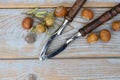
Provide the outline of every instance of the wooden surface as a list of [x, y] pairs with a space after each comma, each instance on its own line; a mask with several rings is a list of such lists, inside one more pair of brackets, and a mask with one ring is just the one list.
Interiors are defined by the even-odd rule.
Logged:
[[[30, 1], [26, 0], [1, 0], [0, 3], [0, 8], [27, 8], [42, 7], [55, 7], [59, 5], [63, 5], [67, 7], [71, 7], [72, 5], [75, 1], [76, 0], [57, 0], [57, 2], [54, 0], [45, 0], [47, 1], [41, 0], [28, 0]], [[111, 7], [115, 5], [120, 1], [118, 0], [106, 0], [108, 1], [104, 0], [87, 0], [86, 5], [85, 3], [84, 7]]]
[[[21, 23], [22, 19], [26, 16], [21, 13], [28, 11], [29, 9], [27, 8], [32, 8], [37, 7], [42, 8], [39, 10], [47, 10], [51, 11], [58, 5], [64, 4], [67, 7], [71, 7], [73, 3], [76, 0], [57, 0], [59, 1], [51, 0], [45, 0], [47, 1], [41, 0], [0, 0], [0, 12], [0, 44], [1, 42], [0, 49], [0, 80], [28, 80], [29, 76], [30, 74], [34, 74], [37, 78], [37, 80], [120, 80], [120, 36], [120, 32], [113, 32], [111, 28], [111, 24], [114, 20], [118, 20], [120, 19], [120, 15], [119, 15], [115, 17], [111, 20], [101, 26], [94, 31], [95, 32], [99, 33], [100, 30], [105, 28], [110, 30], [112, 35], [112, 40], [108, 43], [103, 43], [100, 39], [96, 44], [92, 45], [89, 45], [86, 41], [86, 37], [77, 39], [73, 43], [69, 45], [67, 49], [53, 59], [48, 61], [42, 62], [38, 60], [38, 56], [42, 47], [48, 38], [49, 36], [45, 34], [38, 35], [38, 37], [37, 41], [33, 44], [27, 44], [24, 40], [24, 38], [27, 33], [28, 32], [23, 29], [22, 30]], [[69, 24], [64, 31], [63, 35], [57, 38], [54, 42], [54, 44], [51, 49], [52, 51], [56, 46], [60, 45], [56, 43], [63, 43], [65, 39], [72, 35], [73, 34], [78, 31], [78, 29], [82, 27], [91, 21], [88, 21], [83, 19], [80, 15], [81, 11], [80, 11], [77, 16], [72, 23]], [[83, 6], [89, 8], [93, 10], [95, 15], [94, 20], [96, 18], [109, 9], [120, 2], [119, 0], [106, 0], [108, 1], [100, 0], [88, 0], [88, 2]], [[50, 32], [54, 32], [62, 22], [64, 18], [59, 18], [61, 19], [56, 19], [55, 25], [55, 29], [51, 30], [50, 31]], [[45, 7], [47, 8], [43, 9], [41, 9]], [[15, 8], [19, 8], [20, 9], [15, 9]], [[10, 9], [5, 9], [8, 8]], [[22, 9], [25, 8], [27, 9]]]
[[0, 67], [1, 68], [0, 72], [0, 76], [1, 80], [28, 80], [28, 78], [30, 74], [34, 74], [37, 78], [37, 80], [120, 80], [120, 60], [114, 59], [60, 59], [62, 60], [58, 59], [60, 60], [49, 60], [45, 62], [41, 62], [37, 60], [28, 60], [12, 61], [14, 60], [8, 61], [0, 61], [1, 66]]

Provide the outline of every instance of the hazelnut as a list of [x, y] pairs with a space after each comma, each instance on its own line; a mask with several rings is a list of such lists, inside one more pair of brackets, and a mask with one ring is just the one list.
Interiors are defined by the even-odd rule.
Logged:
[[110, 41], [111, 37], [111, 34], [109, 30], [105, 29], [104, 29], [100, 31], [100, 37], [103, 42], [107, 42]]
[[98, 35], [95, 33], [90, 33], [87, 37], [87, 41], [89, 44], [93, 44], [97, 42], [98, 40]]
[[36, 32], [38, 33], [42, 33], [46, 31], [46, 27], [44, 25], [40, 24], [36, 26]]
[[28, 30], [29, 29], [33, 26], [33, 19], [31, 17], [28, 17], [24, 18], [22, 22], [22, 26], [23, 28]]
[[82, 17], [88, 20], [91, 20], [93, 18], [94, 14], [92, 10], [88, 9], [83, 9], [81, 15]]
[[53, 17], [49, 17], [45, 19], [45, 22], [47, 27], [51, 27], [54, 23], [54, 18]]
[[34, 43], [36, 40], [36, 34], [34, 33], [28, 33], [26, 37], [25, 36], [25, 41], [28, 43]]
[[67, 8], [63, 6], [59, 6], [55, 9], [54, 14], [56, 17], [64, 17], [67, 13]]
[[112, 29], [115, 31], [120, 31], [120, 21], [114, 21], [112, 24]]

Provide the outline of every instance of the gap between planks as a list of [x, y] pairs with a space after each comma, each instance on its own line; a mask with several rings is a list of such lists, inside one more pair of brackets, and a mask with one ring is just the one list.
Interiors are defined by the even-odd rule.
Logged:
[[0, 61], [0, 62], [2, 65], [0, 67], [0, 80], [25, 80], [27, 79], [23, 79], [28, 75], [31, 74], [31, 73], [36, 75], [37, 77], [37, 79], [44, 80], [120, 80], [120, 64], [120, 60], [109, 59], [95, 60], [97, 59], [89, 60], [91, 59], [87, 59], [85, 60], [68, 60], [48, 61], [44, 62], [29, 60], [31, 61]]
[[[116, 59], [117, 60], [118, 59], [119, 61], [120, 57], [77, 57], [71, 58], [73, 57], [69, 58], [58, 58], [46, 59], [50, 61], [51, 60], [77, 60], [88, 59], [92, 59], [90, 60], [95, 59]], [[9, 60], [39, 60], [39, 58], [0, 58], [0, 62], [2, 60], [6, 60], [4, 61]]]
[[[19, 9], [24, 8], [22, 9], [27, 8], [36, 8], [34, 7], [43, 8], [50, 8], [58, 6], [63, 5], [67, 7], [70, 7], [74, 4], [72, 3], [65, 3], [51, 4], [52, 3], [49, 4], [45, 3], [47, 4], [42, 4], [36, 3], [38, 4], [34, 3], [28, 3], [30, 4], [24, 3], [15, 3], [17, 4], [13, 3], [0, 3], [0, 8], [3, 9], [8, 9], [6, 8], [10, 9], [14, 9], [12, 8]], [[89, 2], [85, 3], [86, 4], [82, 7], [86, 7], [97, 8], [105, 8], [112, 7], [118, 4], [119, 3], [111, 2]], [[107, 4], [107, 5], [106, 6], [106, 4]]]

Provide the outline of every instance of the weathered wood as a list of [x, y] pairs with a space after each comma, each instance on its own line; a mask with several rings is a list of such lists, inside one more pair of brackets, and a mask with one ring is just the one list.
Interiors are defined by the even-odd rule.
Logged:
[[[44, 34], [38, 35], [38, 37], [37, 42], [36, 42], [33, 44], [27, 44], [24, 39], [24, 38], [27, 33], [21, 26], [22, 19], [26, 16], [25, 15], [21, 13], [28, 11], [28, 9], [1, 9], [0, 12], [0, 44], [1, 42], [0, 49], [0, 58], [38, 58], [38, 56], [43, 45], [46, 41], [48, 37], [46, 34]], [[94, 31], [95, 32], [99, 33], [100, 30], [105, 28], [110, 30], [111, 31], [112, 37], [111, 41], [108, 43], [103, 43], [100, 39], [96, 44], [92, 45], [89, 45], [86, 41], [86, 37], [84, 38], [79, 39], [75, 40], [72, 44], [68, 46], [68, 48], [59, 55], [56, 57], [60, 58], [83, 57], [120, 57], [120, 44], [119, 40], [120, 36], [120, 32], [115, 32], [111, 30], [111, 25], [112, 21], [117, 20], [119, 20], [120, 16], [118, 14], [118, 16], [109, 21]], [[62, 36], [58, 37], [54, 42], [51, 48], [51, 50], [55, 49], [57, 47], [55, 46], [61, 45], [56, 43], [64, 43], [65, 39], [77, 32], [80, 27], [82, 27], [89, 22], [91, 22], [81, 18], [80, 13], [79, 13], [72, 23], [67, 27], [66, 28]], [[95, 15], [94, 19], [100, 15], [104, 12], [110, 8], [90, 8], [94, 11]], [[59, 28], [57, 27], [62, 23], [63, 19], [56, 19], [56, 20], [55, 28]], [[54, 10], [52, 9], [42, 9], [45, 10]], [[56, 29], [53, 29], [53, 31], [49, 30], [52, 32]], [[44, 43], [43, 41], [44, 39]]]
[[0, 80], [28, 80], [28, 79], [30, 76], [30, 74], [34, 74], [33, 76], [37, 78], [37, 80], [120, 80], [120, 60], [112, 59], [68, 59], [64, 60], [64, 59], [62, 60], [49, 60], [45, 62], [41, 62], [37, 60], [15, 61], [0, 61]]
[[[55, 7], [61, 5], [63, 5], [67, 7], [71, 7], [75, 1], [76, 0], [56, 0], [58, 1], [54, 0], [49, 0], [45, 1], [41, 0], [37, 1], [39, 0], [33, 0], [28, 2], [28, 0], [25, 0], [24, 2], [20, 0], [11, 1], [7, 0], [4, 1], [2, 0], [0, 2], [0, 8], [28, 8], [41, 7], [39, 8], [44, 7], [49, 7], [49, 8], [51, 7]], [[99, 8], [104, 7], [112, 7], [116, 5], [118, 3], [116, 2], [120, 2], [120, 1], [109, 1], [110, 2], [106, 1], [102, 0], [103, 1], [99, 0], [94, 1], [96, 0], [88, 0], [87, 3], [82, 7], [101, 7]]]
[[[112, 38], [110, 42], [108, 43], [104, 43], [99, 40], [96, 44], [92, 45], [88, 45], [86, 41], [86, 37], [84, 38], [78, 39], [71, 44], [66, 50], [59, 55], [58, 54], [57, 59], [48, 60], [44, 62], [42, 62], [38, 61], [38, 56], [41, 49], [48, 37], [44, 34], [39, 35], [36, 43], [31, 45], [27, 44], [24, 40], [24, 38], [27, 33], [27, 31], [23, 30], [21, 27], [21, 21], [26, 16], [20, 13], [28, 11], [28, 9], [10, 9], [13, 8], [20, 8], [49, 7], [55, 7], [59, 5], [64, 5], [67, 7], [71, 7], [73, 3], [76, 0], [0, 0], [0, 8], [11, 8], [9, 9], [0, 9], [0, 80], [26, 80], [33, 79], [37, 78], [37, 80], [120, 80], [120, 59], [118, 58], [113, 58], [116, 57], [120, 57], [120, 40], [119, 42], [120, 36], [120, 32], [113, 32], [111, 29], [111, 22], [115, 20], [119, 20], [120, 19], [120, 15], [119, 15], [113, 19], [103, 25], [99, 28], [94, 31], [95, 32], [99, 33], [100, 29], [106, 28], [110, 30], [112, 34]], [[83, 6], [86, 7], [92, 7], [94, 8], [90, 8], [94, 11], [95, 15], [94, 19], [95, 18], [102, 14], [104, 12], [110, 8], [100, 8], [102, 7], [111, 7], [115, 5], [119, 2], [120, 4], [120, 0], [87, 0], [90, 2], [88, 2]], [[81, 18], [80, 13], [79, 13], [77, 17], [65, 30], [63, 35], [57, 38], [58, 39], [53, 42], [56, 44], [60, 43], [61, 44], [64, 40], [64, 38], [66, 38], [76, 32], [81, 27], [90, 22], [85, 20]], [[61, 24], [63, 19], [57, 19], [56, 21], [55, 28]], [[54, 49], [58, 45], [53, 45], [52, 49]], [[103, 59], [106, 58], [108, 58], [106, 57], [111, 57], [111, 59]], [[89, 57], [91, 57], [91, 59], [85, 59]], [[48, 10], [54, 10], [52, 9], [45, 9]], [[53, 29], [53, 31], [49, 30], [52, 32], [56, 29]], [[93, 57], [97, 57], [94, 60]], [[104, 58], [97, 58], [99, 57], [104, 57]], [[69, 59], [64, 59], [64, 58], [68, 58]], [[99, 7], [99, 8], [95, 8], [95, 7]]]

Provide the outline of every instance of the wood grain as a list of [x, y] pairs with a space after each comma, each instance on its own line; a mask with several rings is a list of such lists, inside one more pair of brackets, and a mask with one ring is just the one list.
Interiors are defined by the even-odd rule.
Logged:
[[49, 60], [45, 62], [41, 62], [37, 60], [28, 60], [12, 61], [0, 61], [0, 79], [3, 80], [28, 80], [28, 77], [30, 77], [30, 74], [34, 74], [33, 76], [35, 77], [36, 75], [37, 80], [119, 80], [120, 78], [120, 60], [118, 59], [68, 59], [66, 60]]
[[[40, 7], [45, 8], [47, 8], [61, 6], [62, 5], [67, 7], [71, 7], [75, 1], [75, 0], [66, 1], [68, 0], [65, 1], [63, 0], [58, 0], [56, 4], [56, 1], [52, 0], [43, 2], [42, 0], [36, 1], [34, 0], [30, 2], [26, 1], [28, 0], [24, 1], [24, 4], [23, 1], [19, 0], [15, 2], [13, 1], [6, 0], [5, 2], [3, 1], [1, 2], [0, 0], [0, 8], [11, 8], [9, 9], [14, 8], [33, 8], [37, 7], [42, 8]], [[98, 8], [105, 7], [112, 7], [118, 4], [117, 3], [117, 2], [112, 1], [114, 2], [107, 2], [97, 1], [99, 2], [92, 0], [94, 1], [91, 0], [89, 1], [87, 1], [85, 5], [82, 7], [100, 7]]]
[[[0, 58], [38, 58], [38, 56], [43, 45], [46, 41], [48, 38], [49, 37], [45, 34], [38, 35], [38, 37], [37, 41], [33, 44], [27, 44], [24, 39], [24, 38], [27, 33], [21, 26], [22, 19], [27, 15], [25, 15], [21, 14], [24, 12], [29, 10], [27, 9], [1, 9], [0, 12], [0, 26], [0, 44], [1, 42], [0, 49]], [[68, 46], [68, 48], [59, 55], [58, 54], [57, 58], [66, 58], [77, 57], [75, 58], [84, 57], [120, 57], [120, 53], [119, 55], [120, 49], [120, 44], [119, 40], [120, 36], [120, 32], [113, 32], [111, 29], [111, 24], [113, 20], [119, 20], [120, 16], [118, 14], [118, 16], [109, 21], [94, 31], [95, 32], [99, 33], [100, 30], [105, 28], [110, 30], [112, 35], [112, 38], [110, 42], [108, 43], [103, 43], [100, 39], [96, 44], [92, 45], [89, 45], [86, 41], [86, 37], [79, 39], [78, 39]], [[61, 44], [56, 44], [59, 43], [64, 43], [65, 39], [72, 35], [80, 29], [78, 28], [80, 28], [85, 25], [91, 21], [84, 20], [80, 15], [81, 12], [80, 12], [71, 24], [67, 27], [66, 28], [62, 36], [58, 37], [53, 43], [52, 47], [51, 48], [50, 47], [51, 51], [57, 48]], [[95, 16], [94, 19], [100, 15], [104, 12], [108, 10], [110, 8], [100, 8], [102, 9], [96, 8], [90, 8], [95, 12]], [[57, 27], [62, 23], [63, 19], [56, 19], [55, 29], [51, 30], [50, 31], [50, 32], [54, 32]], [[42, 10], [48, 10], [50, 11], [54, 9], [39, 9]], [[44, 39], [44, 43], [43, 41]]]
[[[23, 8], [35, 8], [33, 7], [46, 8], [44, 9], [39, 9], [42, 10], [46, 10], [50, 11], [55, 9], [52, 8], [55, 7], [59, 5], [63, 5], [70, 8], [75, 0], [0, 0], [0, 53], [0, 80], [28, 80], [37, 78], [37, 80], [120, 80], [120, 40], [119, 42], [120, 36], [120, 32], [113, 32], [111, 29], [111, 24], [114, 20], [118, 20], [120, 19], [120, 15], [117, 16], [100, 27], [95, 30], [94, 32], [99, 33], [100, 30], [105, 28], [110, 30], [112, 35], [112, 40], [108, 43], [103, 43], [100, 39], [96, 44], [92, 45], [87, 44], [86, 39], [86, 37], [78, 39], [68, 46], [69, 47], [54, 59], [48, 60], [44, 62], [38, 61], [38, 56], [41, 49], [43, 45], [46, 41], [48, 37], [46, 34], [42, 34], [38, 36], [37, 42], [33, 44], [27, 44], [24, 40], [24, 38], [27, 33], [28, 32], [21, 28], [21, 23], [22, 19], [27, 15], [23, 15], [22, 13], [27, 11], [30, 9], [20, 9]], [[76, 32], [80, 28], [90, 22], [91, 21], [87, 21], [80, 16], [81, 11], [79, 13], [72, 23], [67, 26], [62, 36], [58, 37], [54, 42], [55, 45], [52, 45], [51, 50], [53, 50], [65, 41], [66, 37], [67, 38]], [[93, 10], [95, 15], [94, 19], [96, 18], [106, 11], [111, 7], [112, 7], [117, 4], [120, 3], [120, 0], [88, 0], [88, 2], [83, 6], [89, 8]], [[54, 32], [62, 22], [64, 18], [59, 18], [61, 19], [56, 19], [55, 25], [55, 29], [51, 30], [50, 31], [50, 32]], [[20, 8], [18, 9], [12, 9], [14, 8]], [[10, 9], [5, 9], [8, 8]]]

